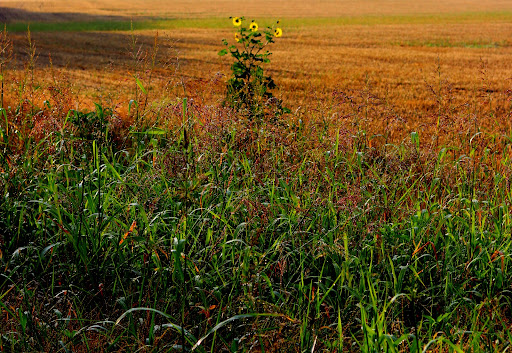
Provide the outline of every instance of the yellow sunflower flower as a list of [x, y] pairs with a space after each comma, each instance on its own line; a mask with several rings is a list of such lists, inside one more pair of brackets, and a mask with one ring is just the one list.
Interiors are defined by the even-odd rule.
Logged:
[[250, 27], [249, 27], [252, 32], [254, 32], [258, 30], [258, 25], [257, 23], [253, 21], [250, 25]]
[[239, 33], [235, 33], [235, 40], [236, 42], [240, 42], [241, 38], [240, 34]]
[[274, 36], [277, 37], [281, 37], [283, 32], [282, 33], [282, 29], [280, 28], [276, 28], [274, 31]]
[[238, 27], [239, 26], [242, 24], [242, 20], [238, 17], [233, 17], [232, 21], [234, 26]]

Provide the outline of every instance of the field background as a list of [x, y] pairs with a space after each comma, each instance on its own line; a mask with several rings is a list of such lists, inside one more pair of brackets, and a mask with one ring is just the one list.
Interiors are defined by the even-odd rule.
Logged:
[[103, 1], [65, 0], [29, 0], [25, 1], [13, 0], [5, 0], [1, 2], [5, 7], [45, 13], [51, 13], [86, 14], [96, 16], [129, 16], [207, 18], [229, 16], [235, 13], [243, 13], [249, 16], [272, 16], [276, 15], [290, 17], [335, 17], [369, 15], [410, 15], [425, 14], [432, 15], [471, 12], [494, 11], [499, 12], [512, 10], [512, 5], [507, 0], [490, 0], [486, 1], [466, 0], [452, 0], [440, 2], [433, 0], [427, 0], [419, 2], [413, 2], [406, 0], [322, 0], [311, 2], [300, 0], [261, 1], [246, 3], [234, 0], [176, 0], [172, 1], [162, 0], [149, 0], [145, 1], [131, 0], [122, 1], [116, 0]]
[[[233, 35], [229, 16], [243, 15], [269, 25], [280, 19], [285, 34], [272, 48], [272, 63], [267, 67], [281, 89], [279, 94], [291, 109], [329, 109], [324, 115], [333, 115], [338, 95], [376, 101], [379, 106], [386, 106], [388, 120], [368, 122], [377, 134], [394, 125], [397, 139], [412, 130], [427, 131], [441, 119], [441, 128], [454, 129], [453, 123], [443, 121], [442, 116], [484, 112], [496, 115], [508, 111], [512, 72], [512, 3], [507, 1], [404, 1], [261, 1], [249, 3], [234, 1], [87, 1], [9, 1], [2, 1], [0, 20], [8, 23], [8, 31], [13, 32], [18, 62], [26, 60], [26, 27], [30, 22], [38, 56], [36, 70], [47, 71], [51, 60], [54, 68], [59, 68], [60, 79], [69, 82], [79, 101], [89, 106], [92, 102], [106, 102], [124, 112], [133, 91], [132, 76], [138, 65], [133, 55], [140, 47], [151, 48], [158, 32], [159, 56], [149, 84], [153, 96], [168, 96], [171, 90], [189, 89], [187, 94], [209, 100], [219, 99], [222, 95], [225, 77], [229, 70], [229, 59], [218, 57], [222, 38], [230, 39]], [[351, 114], [349, 108], [341, 108], [336, 113], [343, 115]], [[132, 34], [137, 37], [136, 46], [132, 45]], [[38, 78], [53, 76], [46, 72]]]

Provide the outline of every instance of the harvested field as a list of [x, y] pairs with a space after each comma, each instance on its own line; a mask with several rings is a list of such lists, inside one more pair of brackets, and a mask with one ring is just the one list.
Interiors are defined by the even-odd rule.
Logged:
[[234, 16], [232, 14], [244, 14], [245, 16], [270, 17], [274, 16], [299, 18], [316, 17], [335, 17], [377, 15], [388, 15], [392, 16], [411, 15], [467, 14], [473, 12], [495, 12], [512, 11], [512, 5], [509, 1], [499, 0], [478, 1], [474, 0], [451, 0], [442, 2], [431, 0], [416, 2], [405, 0], [367, 0], [363, 1], [351, 0], [322, 0], [313, 2], [288, 0], [280, 1], [263, 0], [251, 3], [245, 3], [234, 0], [220, 0], [216, 1], [198, 0], [149, 0], [145, 1], [131, 0], [122, 1], [118, 0], [103, 1], [96, 0], [4, 0], [1, 5], [5, 7], [40, 13], [43, 19], [43, 14], [54, 13], [72, 13], [92, 15], [131, 16], [145, 16], [155, 18], [177, 17], [181, 18], [218, 17]]
[[[358, 95], [364, 90], [387, 106], [402, 131], [425, 130], [441, 115], [454, 114], [478, 114], [490, 110], [501, 116], [510, 110], [509, 92], [512, 76], [512, 25], [495, 14], [482, 13], [470, 15], [448, 13], [450, 6], [438, 10], [447, 13], [446, 17], [423, 17], [425, 9], [414, 10], [422, 13], [398, 17], [383, 15], [370, 18], [367, 14], [338, 20], [331, 18], [282, 18], [284, 35], [273, 47], [272, 63], [267, 67], [276, 80], [282, 99], [293, 109], [333, 105], [336, 93], [343, 92], [349, 96]], [[221, 47], [221, 38], [231, 38], [230, 23], [227, 19], [194, 20], [176, 23], [170, 20], [158, 22], [158, 29], [147, 30], [98, 32], [85, 30], [67, 32], [65, 26], [57, 27], [57, 31], [33, 32], [32, 36], [38, 52], [37, 70], [48, 71], [50, 55], [54, 67], [64, 74], [90, 105], [90, 98], [108, 99], [116, 105], [126, 107], [132, 89], [126, 84], [137, 63], [131, 54], [141, 46], [150, 49], [158, 32], [159, 52], [151, 85], [155, 95], [169, 94], [170, 86], [182, 88], [184, 82], [194, 87], [193, 91], [200, 95], [202, 82], [217, 82], [229, 72], [228, 60], [217, 55]], [[19, 67], [26, 59], [26, 33], [20, 32], [13, 35]], [[222, 83], [217, 89], [207, 86], [208, 98], [218, 100], [222, 94]], [[389, 126], [382, 121], [372, 121], [370, 125], [375, 133], [382, 133], [384, 128]], [[355, 14], [362, 10], [353, 4], [351, 10]], [[137, 37], [137, 49], [132, 46], [132, 36]], [[41, 79], [50, 75], [42, 73], [35, 76]], [[55, 6], [60, 11], [65, 11], [64, 7]], [[151, 20], [140, 26], [150, 26]], [[484, 100], [485, 106], [476, 104]], [[342, 116], [351, 112], [341, 111]]]

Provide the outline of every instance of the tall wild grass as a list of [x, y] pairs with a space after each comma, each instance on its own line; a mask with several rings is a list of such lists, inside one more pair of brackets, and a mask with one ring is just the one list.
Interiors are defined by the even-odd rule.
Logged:
[[[128, 117], [103, 104], [77, 108], [66, 86], [38, 87], [38, 77], [33, 75], [37, 57], [34, 42], [30, 43], [25, 67], [14, 69], [7, 35], [0, 44], [2, 103], [0, 111], [0, 350], [7, 352], [106, 352], [110, 351], [145, 352], [503, 352], [511, 348], [511, 242], [510, 128], [484, 132], [473, 117], [445, 116], [430, 137], [409, 131], [402, 140], [391, 139], [391, 130], [373, 131], [371, 122], [388, 118], [366, 90], [356, 97], [337, 92], [337, 103], [309, 111], [302, 110], [254, 122], [219, 104], [204, 104], [180, 95], [163, 102], [147, 102], [147, 83], [134, 74], [134, 99]], [[443, 130], [443, 121], [460, 121], [459, 129]]]

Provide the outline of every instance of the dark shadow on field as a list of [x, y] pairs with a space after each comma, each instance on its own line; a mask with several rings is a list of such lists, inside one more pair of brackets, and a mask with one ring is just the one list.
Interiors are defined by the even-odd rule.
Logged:
[[55, 13], [49, 12], [49, 13], [6, 7], [0, 7], [0, 23], [29, 22], [63, 22], [78, 21], [82, 22], [99, 21], [112, 21], [129, 20], [129, 18], [122, 16], [113, 16], [95, 15], [79, 13]]
[[[31, 32], [31, 38], [36, 49], [35, 69], [45, 69], [51, 67], [57, 70], [62, 69], [73, 73], [73, 82], [88, 87], [114, 88], [120, 92], [126, 89], [126, 85], [133, 83], [132, 74], [148, 69], [157, 31], [146, 31], [142, 34], [137, 32], [133, 38], [131, 32]], [[198, 82], [204, 80], [210, 80], [226, 68], [217, 54], [221, 45], [220, 41], [214, 38], [210, 39], [206, 36], [192, 37], [173, 36], [173, 32], [162, 34], [161, 30], [157, 39], [158, 47], [153, 78], [167, 82], [171, 80], [184, 80], [184, 82]], [[14, 53], [13, 67], [23, 69], [30, 60], [27, 33], [7, 33], [13, 41]], [[44, 78], [51, 80], [50, 76]]]
[[[134, 46], [131, 31], [31, 31], [31, 38], [36, 49], [36, 68], [43, 69], [51, 66], [57, 69], [62, 68], [72, 71], [82, 71], [84, 76], [91, 72], [116, 73], [129, 76], [138, 68], [142, 67], [136, 62], [144, 60], [144, 55], [150, 56], [157, 31], [145, 31], [144, 34], [136, 33], [136, 42]], [[179, 68], [181, 75], [197, 79], [208, 78], [220, 70], [220, 61], [217, 53], [221, 48], [221, 41], [207, 36], [185, 36], [173, 37], [160, 31], [158, 38], [158, 54], [156, 58], [155, 67], [162, 72]], [[107, 16], [76, 13], [49, 13], [37, 12], [43, 9], [19, 9], [0, 6], [0, 23], [40, 23], [99, 22], [130, 21], [130, 17], [120, 16]], [[14, 43], [14, 66], [20, 68], [25, 67], [29, 59], [29, 46], [26, 32], [9, 32], [8, 36]], [[136, 20], [151, 20], [153, 17], [142, 17], [138, 16]], [[196, 54], [201, 51], [201, 55]]]
[[[133, 60], [133, 56], [138, 52], [151, 51], [155, 41], [156, 30], [154, 35], [142, 35], [138, 33], [133, 38], [131, 32], [31, 32], [31, 38], [35, 44], [38, 64], [43, 65], [49, 64], [50, 55], [54, 67], [61, 67], [85, 69], [98, 69], [104, 64], [111, 63], [122, 66]], [[221, 46], [220, 40], [191, 38], [174, 38], [170, 36], [160, 34], [157, 39], [158, 43], [158, 60], [170, 60], [180, 58], [181, 63], [192, 62], [209, 62], [202, 59], [189, 57], [187, 53], [192, 49], [197, 48], [210, 53], [213, 60], [218, 58], [217, 52]], [[28, 59], [28, 42], [26, 33], [10, 33], [9, 36], [13, 41], [16, 62], [21, 63]], [[136, 42], [133, 46], [134, 38]]]

